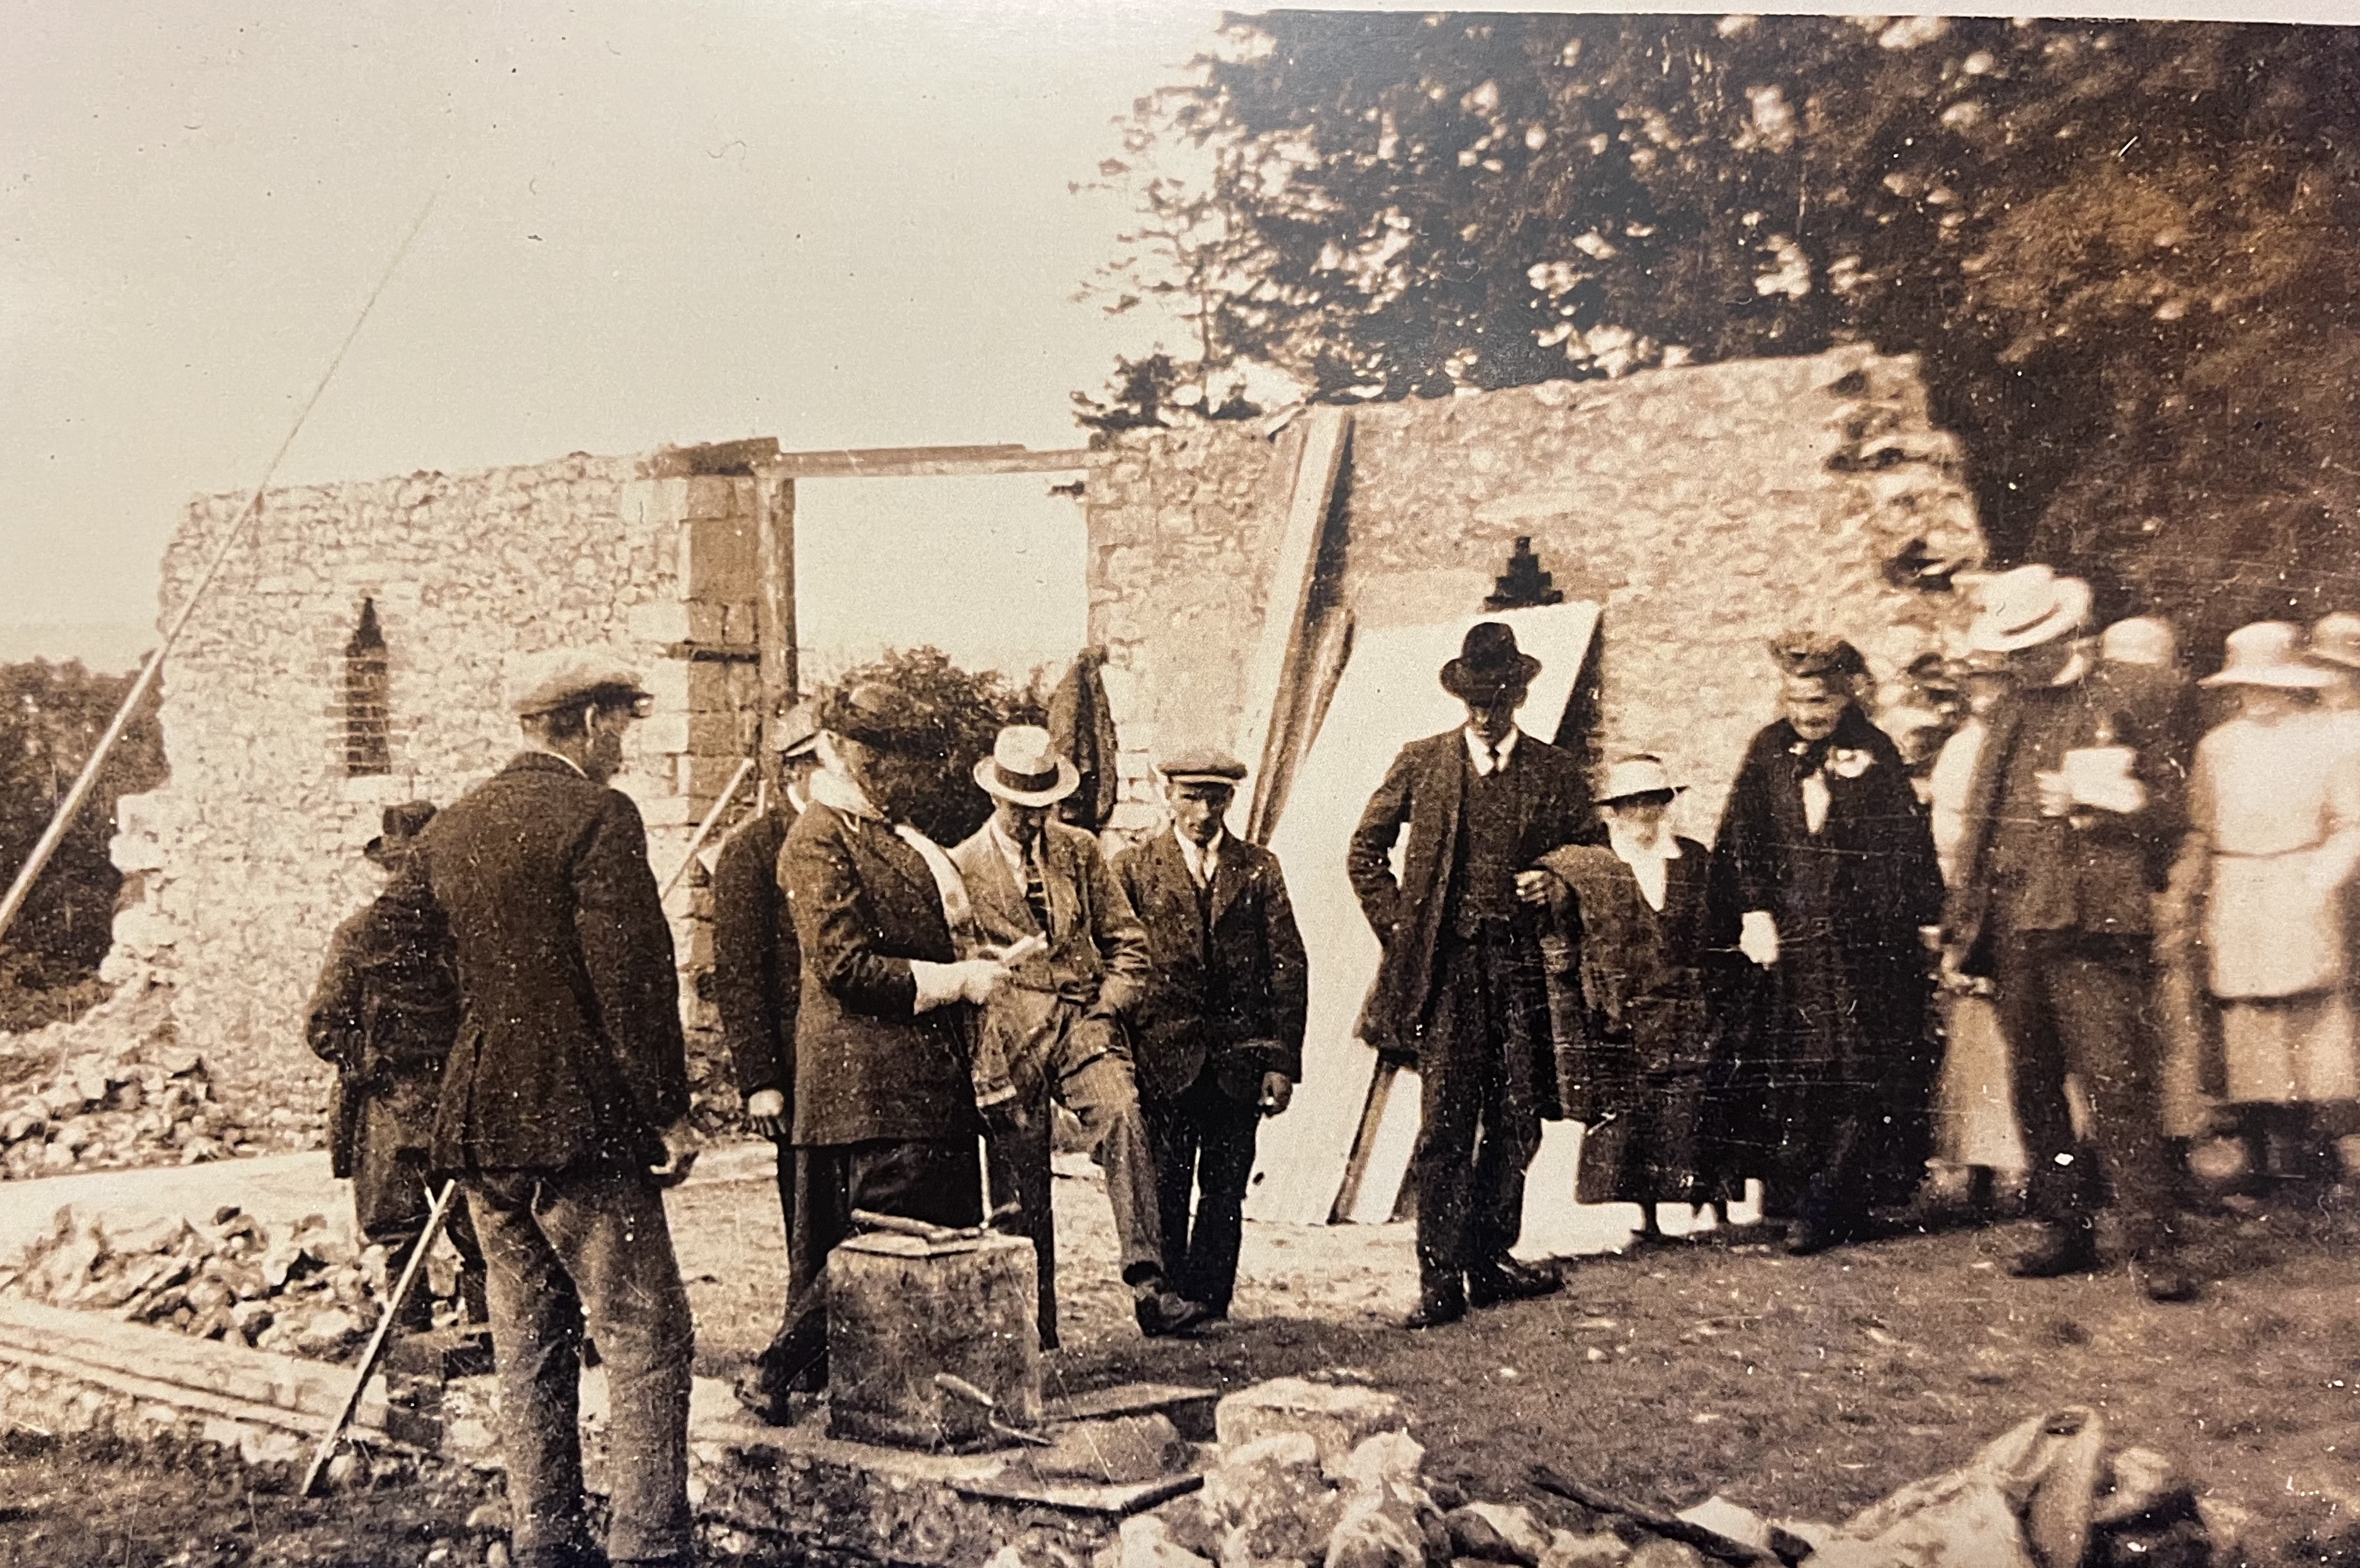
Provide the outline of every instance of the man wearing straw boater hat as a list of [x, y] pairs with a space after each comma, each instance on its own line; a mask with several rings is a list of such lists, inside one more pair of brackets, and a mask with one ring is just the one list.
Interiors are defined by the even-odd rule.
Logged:
[[[1510, 625], [1486, 621], [1470, 627], [1439, 681], [1467, 708], [1466, 724], [1404, 746], [1368, 805], [1351, 838], [1347, 867], [1362, 909], [1383, 947], [1378, 975], [1362, 1018], [1361, 1038], [1393, 1060], [1414, 1062], [1421, 1076], [1422, 1120], [1414, 1160], [1421, 1301], [1404, 1326], [1425, 1329], [1455, 1321], [1475, 1307], [1553, 1292], [1560, 1281], [1512, 1258], [1521, 1229], [1525, 1172], [1539, 1145], [1541, 1116], [1556, 1101], [1535, 913], [1523, 906], [1546, 902], [1548, 880], [1535, 863], [1587, 829], [1590, 814], [1587, 779], [1571, 756], [1518, 729], [1515, 718], [1541, 663], [1519, 648]], [[1390, 857], [1406, 827], [1404, 875], [1396, 881]]]
[[[430, 1156], [437, 1095], [460, 1019], [458, 979], [441, 930], [400, 898], [381, 894], [333, 932], [307, 1018], [307, 1043], [339, 1072], [330, 1110], [332, 1173], [352, 1181], [356, 1225], [366, 1240], [387, 1248], [388, 1274], [397, 1279], [423, 1236], [431, 1212]], [[380, 834], [367, 842], [362, 855], [393, 878], [407, 866], [418, 836], [437, 813], [432, 801], [415, 800], [384, 809]], [[459, 1291], [465, 1319], [479, 1325], [487, 1318], [483, 1256], [464, 1206], [452, 1209], [444, 1227], [461, 1258]], [[431, 1326], [432, 1297], [415, 1289], [400, 1302], [399, 1327], [419, 1332]]]
[[974, 769], [975, 783], [995, 801], [991, 818], [951, 854], [970, 901], [972, 954], [1006, 963], [1007, 982], [980, 1010], [973, 1067], [976, 1099], [985, 1119], [994, 1205], [1013, 1201], [1038, 1258], [1038, 1328], [1043, 1348], [1058, 1344], [1050, 1161], [1053, 1101], [1072, 1110], [1105, 1171], [1123, 1280], [1132, 1290], [1137, 1323], [1150, 1337], [1181, 1334], [1205, 1321], [1206, 1309], [1167, 1289], [1153, 1159], [1141, 1109], [1124, 1021], [1149, 981], [1146, 933], [1091, 834], [1053, 820], [1054, 807], [1078, 788], [1079, 771], [1039, 725], [1006, 727]]
[[[2016, 1100], [2031, 1171], [2028, 1200], [2046, 1234], [2015, 1266], [2018, 1277], [2044, 1278], [2092, 1270], [2101, 1263], [2094, 1221], [2110, 1184], [2129, 1255], [2151, 1300], [2187, 1301], [2201, 1288], [2182, 1263], [2156, 1094], [2160, 1050], [2153, 1029], [2155, 894], [2163, 889], [2184, 822], [2184, 768], [2154, 705], [2102, 680], [2089, 634], [2092, 594], [2085, 583], [2033, 564], [1994, 577], [1968, 637], [1974, 654], [2005, 656], [2015, 683], [1994, 704], [1962, 818], [1945, 931], [1947, 967], [1993, 978], [2003, 1028], [2014, 1051]], [[2090, 1148], [2077, 1143], [2064, 1082], [2076, 1073], [2088, 1094]]]
[[[672, 945], [637, 807], [608, 782], [622, 766], [625, 733], [652, 704], [636, 672], [609, 653], [567, 649], [519, 661], [508, 698], [526, 748], [431, 823], [400, 885], [449, 930], [463, 1001], [462, 1021], [440, 1095], [432, 1154], [438, 1170], [460, 1178], [486, 1255], [514, 1546], [519, 1568], [584, 1568], [601, 1562], [688, 1564], [692, 1550], [686, 1443], [693, 1330], [661, 1192], [687, 1171], [689, 1096]], [[610, 1380], [611, 1523], [603, 1554], [589, 1537], [579, 1445], [580, 1352], [586, 1326]]]

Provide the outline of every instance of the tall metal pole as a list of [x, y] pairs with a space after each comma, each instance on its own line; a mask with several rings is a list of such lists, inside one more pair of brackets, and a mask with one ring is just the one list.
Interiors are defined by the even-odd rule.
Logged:
[[429, 197], [362, 309], [246, 503], [233, 519], [213, 555], [189, 591], [74, 783], [0, 903], [0, 937], [4, 937], [21, 910], [38, 876], [55, 853], [134, 713], [152, 688], [165, 659], [258, 508], [270, 481], [432, 212], [436, 197]]

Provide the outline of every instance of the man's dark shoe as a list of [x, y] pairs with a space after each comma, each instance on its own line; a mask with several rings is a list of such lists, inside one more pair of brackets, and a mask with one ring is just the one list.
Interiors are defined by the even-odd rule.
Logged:
[[2012, 1276], [2022, 1279], [2049, 1279], [2094, 1271], [2101, 1263], [2094, 1234], [2087, 1226], [2048, 1225], [2041, 1242], [2019, 1257], [2010, 1269]]
[[1485, 1308], [1510, 1301], [1535, 1299], [1555, 1293], [1562, 1288], [1562, 1280], [1555, 1272], [1529, 1267], [1504, 1254], [1469, 1269], [1467, 1299], [1473, 1307]]
[[1168, 1290], [1138, 1300], [1135, 1305], [1135, 1316], [1142, 1333], [1151, 1338], [1184, 1336], [1208, 1320], [1209, 1311], [1200, 1304], [1187, 1300]]
[[1402, 1320], [1402, 1327], [1412, 1331], [1434, 1328], [1459, 1321], [1465, 1317], [1468, 1310], [1468, 1295], [1455, 1279], [1445, 1284], [1429, 1283], [1422, 1286], [1418, 1306]]

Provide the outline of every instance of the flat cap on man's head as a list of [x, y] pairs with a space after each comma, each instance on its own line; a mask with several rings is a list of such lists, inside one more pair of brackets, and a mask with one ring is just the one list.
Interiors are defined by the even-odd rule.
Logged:
[[544, 715], [588, 702], [632, 706], [649, 699], [639, 671], [613, 651], [596, 648], [562, 648], [521, 657], [511, 665], [507, 683], [508, 710], [519, 718]]
[[1168, 754], [1157, 762], [1157, 770], [1167, 781], [1216, 783], [1232, 787], [1244, 779], [1248, 770], [1245, 764], [1217, 746], [1197, 745], [1186, 746]]
[[792, 759], [804, 756], [815, 750], [822, 727], [820, 703], [815, 700], [806, 700], [792, 705], [775, 720], [770, 735], [771, 746], [782, 759]]
[[907, 700], [889, 686], [878, 681], [865, 681], [832, 690], [819, 704], [819, 727], [830, 734], [882, 750], [904, 754], [942, 750], [943, 741], [939, 727], [913, 721]]

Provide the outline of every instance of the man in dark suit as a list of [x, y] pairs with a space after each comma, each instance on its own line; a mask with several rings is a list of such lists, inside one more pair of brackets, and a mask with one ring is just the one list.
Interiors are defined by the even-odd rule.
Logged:
[[[333, 1175], [352, 1180], [356, 1223], [363, 1236], [387, 1249], [388, 1271], [397, 1278], [423, 1236], [432, 1205], [429, 1171], [432, 1129], [442, 1078], [459, 1026], [459, 984], [442, 927], [402, 898], [383, 894], [340, 925], [333, 936], [307, 1018], [307, 1040], [314, 1053], [339, 1070], [331, 1112]], [[364, 847], [364, 856], [397, 881], [436, 809], [431, 801], [418, 800], [384, 809], [381, 833]], [[451, 1211], [444, 1228], [460, 1257], [459, 1296], [466, 1321], [480, 1325], [488, 1315], [483, 1257], [464, 1206]], [[414, 1289], [402, 1301], [398, 1326], [409, 1333], [431, 1328], [433, 1299], [425, 1289]]]
[[777, 1145], [777, 1184], [790, 1252], [796, 1250], [802, 1160], [792, 1142], [793, 1039], [800, 1002], [801, 955], [786, 898], [777, 878], [778, 861], [788, 829], [807, 802], [807, 779], [817, 765], [817, 708], [806, 702], [781, 717], [771, 738], [778, 749], [779, 788], [765, 808], [724, 841], [712, 872], [713, 942], [712, 993], [749, 1127]]
[[[2185, 758], [2161, 726], [2158, 705], [2104, 679], [2086, 636], [2092, 597], [2086, 585], [2035, 564], [1995, 578], [1969, 639], [1977, 653], [2007, 656], [2016, 683], [1994, 708], [1968, 799], [1945, 932], [1947, 966], [1993, 977], [2002, 1023], [2015, 1053], [2015, 1098], [2032, 1171], [2029, 1203], [2047, 1228], [2042, 1243], [2016, 1263], [2018, 1276], [2042, 1278], [2093, 1270], [2099, 1262], [2094, 1217], [2110, 1183], [2126, 1244], [2147, 1294], [2157, 1301], [2190, 1300], [2200, 1285], [2181, 1262], [2156, 1094], [2160, 1053], [2152, 1028], [2154, 905], [2184, 825]], [[2087, 1094], [2093, 1150], [2077, 1148], [2064, 1084], [2067, 1073], [2078, 1074]]]
[[[1352, 833], [1348, 869], [1360, 901], [1384, 950], [1363, 1023], [1363, 1038], [1382, 1053], [1415, 1063], [1422, 1079], [1422, 1122], [1414, 1160], [1421, 1297], [1406, 1326], [1426, 1328], [1461, 1318], [1469, 1306], [1546, 1294], [1559, 1287], [1556, 1277], [1521, 1265], [1509, 1255], [1520, 1233], [1525, 1176], [1555, 1086], [1535, 921], [1520, 905], [1546, 901], [1548, 881], [1535, 863], [1590, 826], [1588, 783], [1572, 757], [1519, 730], [1514, 720], [1540, 662], [1518, 649], [1511, 626], [1491, 621], [1474, 626], [1441, 674], [1441, 684], [1467, 705], [1468, 724], [1403, 748]], [[1403, 877], [1396, 883], [1389, 858], [1404, 826], [1409, 829]]]
[[1173, 827], [1121, 853], [1113, 867], [1146, 931], [1152, 968], [1146, 994], [1133, 1013], [1134, 1056], [1143, 1113], [1154, 1154], [1166, 1267], [1179, 1293], [1226, 1319], [1233, 1297], [1241, 1236], [1241, 1215], [1261, 1118], [1284, 1112], [1299, 1080], [1307, 1005], [1307, 961], [1278, 862], [1266, 849], [1229, 837], [1222, 823], [1245, 765], [1214, 749], [1190, 747], [1160, 763]]
[[[660, 1189], [686, 1171], [689, 1098], [672, 942], [636, 806], [606, 783], [621, 765], [623, 735], [650, 702], [634, 673], [606, 655], [563, 652], [527, 662], [510, 692], [528, 749], [441, 814], [426, 831], [404, 885], [424, 916], [448, 922], [464, 1015], [437, 1105], [432, 1162], [463, 1181], [486, 1260], [515, 1550], [520, 1568], [575, 1568], [606, 1562], [685, 1564], [692, 1560], [686, 1440], [693, 1331]], [[585, 1319], [611, 1379], [612, 1518], [606, 1555], [591, 1543], [585, 1514], [578, 1435], [578, 1388]]]
[[1168, 1290], [1152, 1153], [1123, 1025], [1148, 981], [1149, 957], [1145, 934], [1092, 834], [1051, 820], [1051, 812], [1079, 783], [1076, 765], [1057, 753], [1045, 728], [1015, 724], [1000, 731], [992, 754], [976, 763], [974, 780], [995, 802], [992, 817], [951, 854], [968, 897], [970, 950], [1008, 964], [1008, 982], [980, 1011], [973, 1071], [976, 1098], [987, 1126], [991, 1192], [996, 1205], [1011, 1200], [1038, 1256], [1038, 1327], [1043, 1348], [1056, 1346], [1054, 1225], [1052, 1200], [1052, 1102], [1071, 1109], [1105, 1172], [1123, 1281], [1133, 1292], [1136, 1321], [1148, 1336], [1177, 1334], [1204, 1321], [1205, 1310]]
[[831, 694], [822, 707], [821, 770], [810, 779], [810, 803], [786, 833], [777, 870], [794, 920], [803, 976], [794, 1043], [793, 1145], [807, 1160], [785, 1323], [737, 1389], [741, 1402], [767, 1421], [789, 1420], [788, 1396], [826, 1386], [825, 1257], [851, 1233], [855, 1209], [950, 1226], [978, 1225], [983, 1217], [978, 1116], [969, 1077], [970, 1007], [989, 998], [1007, 975], [995, 962], [957, 958], [952, 926], [965, 916], [965, 891], [946, 853], [904, 820], [896, 782], [901, 757], [939, 750], [940, 737], [914, 726], [892, 690], [869, 682]]

